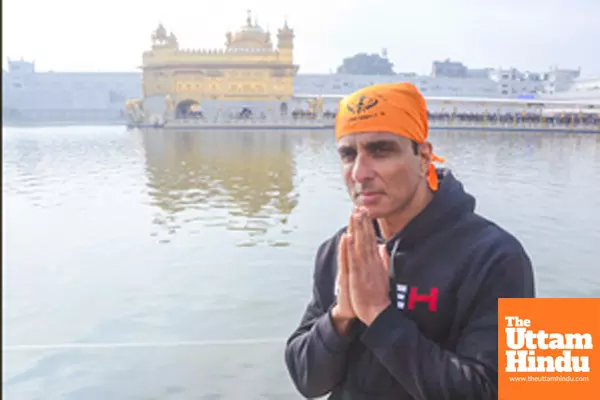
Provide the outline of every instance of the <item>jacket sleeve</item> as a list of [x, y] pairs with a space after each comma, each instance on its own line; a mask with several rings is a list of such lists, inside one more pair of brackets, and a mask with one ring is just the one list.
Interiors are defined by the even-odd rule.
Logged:
[[498, 298], [524, 298], [535, 297], [534, 277], [530, 260], [523, 251], [517, 250], [485, 266], [492, 269], [478, 291], [475, 307], [463, 329], [454, 353], [446, 350], [422, 335], [415, 323], [404, 315], [402, 311], [390, 306], [383, 311], [364, 332], [361, 339], [393, 376], [416, 400], [496, 400], [498, 396], [498, 373], [497, 369], [498, 351], [498, 315], [497, 302]]
[[345, 374], [346, 352], [351, 342], [356, 336], [355, 330], [351, 329], [349, 336], [339, 336], [333, 324], [330, 313], [331, 307], [325, 308], [321, 300], [318, 288], [324, 263], [331, 262], [330, 258], [335, 251], [326, 251], [326, 245], [331, 247], [332, 243], [326, 243], [318, 250], [315, 271], [312, 298], [307, 307], [299, 326], [292, 334], [286, 343], [285, 356], [286, 365], [290, 375], [298, 391], [307, 398], [320, 397], [332, 391], [342, 380]]

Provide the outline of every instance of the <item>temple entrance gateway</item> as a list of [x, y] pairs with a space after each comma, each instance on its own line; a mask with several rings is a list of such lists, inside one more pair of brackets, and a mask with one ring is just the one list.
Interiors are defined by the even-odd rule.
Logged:
[[203, 116], [202, 109], [199, 103], [195, 100], [190, 99], [186, 99], [178, 103], [175, 110], [175, 118], [179, 119], [182, 118], [197, 118]]

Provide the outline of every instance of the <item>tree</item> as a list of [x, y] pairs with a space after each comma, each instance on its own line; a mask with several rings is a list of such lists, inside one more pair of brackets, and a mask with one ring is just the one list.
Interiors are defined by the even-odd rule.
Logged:
[[342, 65], [337, 68], [337, 73], [361, 75], [395, 75], [393, 69], [393, 65], [385, 56], [385, 52], [383, 57], [377, 54], [358, 53], [351, 57], [345, 58], [342, 63]]

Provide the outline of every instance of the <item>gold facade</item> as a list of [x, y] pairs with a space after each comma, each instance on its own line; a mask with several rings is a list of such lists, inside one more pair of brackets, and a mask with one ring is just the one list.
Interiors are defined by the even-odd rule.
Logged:
[[246, 23], [237, 33], [226, 32], [225, 48], [215, 50], [185, 50], [179, 48], [178, 40], [173, 33], [168, 34], [165, 28], [160, 24], [152, 36], [152, 49], [143, 53], [143, 97], [156, 96], [170, 96], [176, 103], [186, 100], [193, 100], [201, 103], [204, 100], [250, 100], [287, 101], [293, 95], [293, 84], [298, 68], [293, 62], [293, 49], [294, 33], [285, 22], [283, 27], [277, 31], [277, 48], [272, 45], [270, 32], [264, 30], [256, 22], [252, 23], [249, 14]]

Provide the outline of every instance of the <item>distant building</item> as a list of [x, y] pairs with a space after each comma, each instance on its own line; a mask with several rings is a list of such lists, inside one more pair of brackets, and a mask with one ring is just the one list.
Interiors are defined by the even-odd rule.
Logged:
[[135, 98], [141, 96], [141, 74], [135, 72], [127, 73], [65, 72], [60, 73], [48, 72], [36, 72], [35, 63], [23, 60], [14, 61], [9, 59], [8, 66], [8, 71], [3, 71], [3, 120], [12, 120], [36, 122], [58, 122], [63, 121], [76, 122], [80, 121], [101, 122], [120, 121], [123, 117], [124, 104], [127, 98]]
[[463, 63], [455, 61], [450, 61], [450, 59], [447, 59], [443, 61], [434, 61], [432, 65], [432, 69], [431, 76], [435, 78], [439, 77], [450, 78], [464, 78], [468, 77], [468, 69]]
[[459, 78], [435, 77], [413, 74], [401, 74], [389, 76], [371, 75], [321, 74], [299, 74], [294, 81], [294, 93], [320, 95], [333, 94], [337, 95], [350, 93], [363, 87], [379, 83], [410, 82], [414, 84], [427, 96], [493, 97], [498, 97], [498, 87], [496, 83], [488, 78]]
[[573, 80], [579, 78], [581, 73], [581, 69], [574, 70], [560, 69], [557, 67], [552, 67], [548, 72], [544, 74], [544, 92], [551, 94], [564, 91], [569, 89], [571, 85]]
[[468, 70], [467, 68], [467, 78], [473, 78], [484, 79], [489, 78], [490, 74], [493, 70], [492, 68], [487, 68], [473, 69], [469, 68]]
[[600, 75], [599, 77], [581, 78], [573, 79], [566, 90], [562, 91], [558, 91], [551, 94], [548, 94], [544, 97], [555, 99], [565, 100], [569, 99], [578, 100], [600, 100]]
[[539, 80], [539, 75], [528, 73], [523, 73], [514, 68], [502, 69], [504, 68], [499, 68], [490, 72], [490, 79], [497, 82], [499, 91], [502, 97], [516, 97], [524, 95], [535, 95], [543, 90], [543, 82]]

